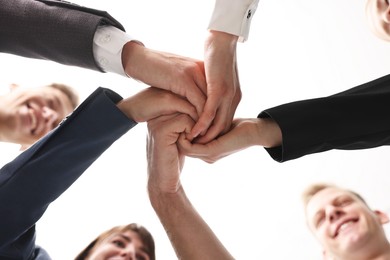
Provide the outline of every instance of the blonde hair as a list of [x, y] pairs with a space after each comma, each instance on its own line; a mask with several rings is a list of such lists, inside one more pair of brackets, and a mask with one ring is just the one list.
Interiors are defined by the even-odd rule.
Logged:
[[59, 83], [53, 83], [49, 85], [46, 86], [62, 91], [60, 92], [64, 93], [69, 100], [71, 104], [73, 109], [75, 109], [79, 104], [79, 96], [77, 92], [71, 87], [67, 85]]
[[369, 206], [368, 205], [361, 195], [351, 190], [345, 189], [342, 188], [336, 185], [327, 183], [315, 183], [317, 184], [313, 184], [306, 188], [302, 194], [302, 198], [305, 210], [309, 202], [316, 194], [325, 189], [332, 188], [334, 188], [344, 190], [353, 194], [367, 206]]

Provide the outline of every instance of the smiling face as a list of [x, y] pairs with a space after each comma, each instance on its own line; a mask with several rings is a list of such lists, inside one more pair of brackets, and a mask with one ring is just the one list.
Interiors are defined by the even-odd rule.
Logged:
[[74, 107], [65, 93], [58, 89], [48, 86], [25, 89], [18, 87], [2, 97], [0, 106], [1, 114], [1, 131], [2, 141], [17, 143], [24, 145], [30, 145], [43, 136], [59, 124], [63, 118], [73, 111]]
[[367, 18], [370, 28], [375, 35], [380, 38], [386, 41], [390, 41], [390, 8], [388, 0], [367, 0], [366, 9], [366, 14]]
[[309, 227], [324, 248], [326, 252], [341, 259], [358, 259], [352, 256], [369, 255], [373, 250], [377, 250], [378, 245], [386, 244], [387, 242], [382, 225], [388, 221], [387, 216], [380, 212], [375, 212], [369, 209], [365, 203], [354, 194], [348, 191], [334, 187], [328, 187], [316, 193], [309, 201], [306, 207], [306, 214]]
[[93, 260], [120, 260], [124, 259], [135, 260], [150, 260], [149, 254], [138, 234], [136, 232], [129, 230], [113, 234], [102, 241], [96, 246], [87, 258]]

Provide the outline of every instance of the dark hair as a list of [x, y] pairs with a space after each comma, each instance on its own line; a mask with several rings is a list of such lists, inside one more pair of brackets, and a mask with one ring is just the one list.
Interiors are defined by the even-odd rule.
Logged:
[[83, 250], [78, 254], [75, 260], [85, 260], [94, 248], [98, 245], [105, 239], [113, 234], [121, 232], [129, 231], [129, 230], [134, 232], [138, 234], [145, 248], [147, 253], [151, 260], [155, 260], [155, 245], [154, 240], [150, 232], [144, 227], [136, 223], [131, 223], [131, 224], [120, 226], [116, 226], [102, 233], [95, 239]]

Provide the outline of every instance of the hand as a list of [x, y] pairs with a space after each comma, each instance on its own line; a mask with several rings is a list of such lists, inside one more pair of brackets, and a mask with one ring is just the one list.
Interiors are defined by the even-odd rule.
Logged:
[[193, 120], [197, 120], [198, 118], [196, 110], [188, 101], [177, 95], [168, 91], [159, 89], [154, 87], [150, 87], [140, 92], [135, 95], [123, 100], [118, 103], [118, 108], [123, 112], [130, 118], [137, 122], [143, 122], [148, 121], [162, 115], [172, 114], [177, 112], [189, 115]]
[[184, 161], [184, 156], [179, 153], [176, 143], [179, 138], [186, 138], [184, 133], [188, 133], [193, 126], [194, 122], [187, 115], [181, 114], [172, 115], [159, 117], [148, 122], [149, 133], [147, 143], [148, 175], [148, 191], [151, 204], [165, 229], [175, 251], [177, 255], [178, 259], [200, 259], [204, 260], [223, 259], [234, 259], [222, 244], [188, 199], [180, 182], [180, 175]]
[[148, 124], [147, 155], [148, 165], [148, 186], [149, 192], [154, 194], [159, 193], [168, 194], [177, 192], [181, 186], [179, 177], [184, 163], [184, 155], [179, 153], [176, 143], [180, 135], [185, 135], [182, 133], [189, 133], [194, 123], [191, 118], [184, 114], [172, 114], [174, 115], [162, 116], [149, 121]]
[[148, 85], [167, 90], [186, 98], [197, 110], [198, 116], [202, 113], [206, 98], [206, 84], [204, 72], [204, 66], [202, 61], [197, 60], [172, 54], [149, 49], [135, 42], [132, 41], [125, 44], [122, 53], [122, 62], [127, 75]]
[[201, 136], [195, 141], [198, 143], [206, 143], [218, 136], [228, 131], [234, 116], [235, 111], [241, 99], [241, 93], [236, 62], [236, 48], [238, 37], [227, 33], [215, 31], [210, 32], [205, 42], [204, 61], [205, 70], [207, 85], [207, 100], [202, 114], [188, 137], [191, 140], [196, 137]]
[[222, 158], [239, 151], [255, 145], [259, 145], [265, 147], [272, 147], [281, 145], [282, 141], [282, 136], [281, 131], [277, 123], [273, 120], [269, 118], [257, 118], [255, 119], [236, 119], [233, 121], [231, 130], [218, 138], [206, 144], [202, 144], [192, 143], [183, 137], [179, 137], [178, 145], [180, 152], [188, 156], [201, 159], [209, 163], [213, 163]]

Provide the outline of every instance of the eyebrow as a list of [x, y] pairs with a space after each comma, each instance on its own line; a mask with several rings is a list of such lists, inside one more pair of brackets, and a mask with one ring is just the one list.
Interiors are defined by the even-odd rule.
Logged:
[[[343, 199], [348, 199], [353, 200], [353, 197], [348, 194], [341, 194], [337, 196], [330, 201], [331, 204], [334, 205], [340, 203], [340, 201], [345, 200]], [[321, 209], [317, 210], [313, 217], [313, 221], [317, 219], [319, 214], [320, 214], [324, 211], [321, 207]]]
[[[132, 240], [131, 238], [123, 234], [119, 234], [117, 235], [129, 242], [133, 241]], [[143, 246], [142, 245], [139, 249], [145, 253], [149, 256], [150, 255], [150, 251], [146, 248]], [[141, 240], [142, 244], [145, 244], [142, 242]]]
[[131, 238], [122, 234], [118, 234], [118, 236], [124, 239], [129, 242], [131, 242]]

